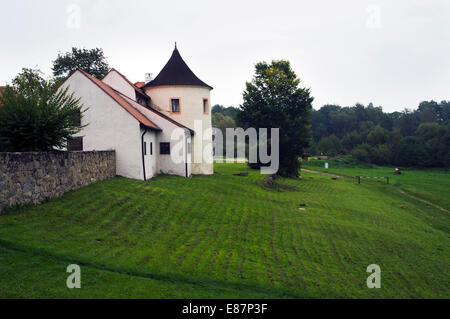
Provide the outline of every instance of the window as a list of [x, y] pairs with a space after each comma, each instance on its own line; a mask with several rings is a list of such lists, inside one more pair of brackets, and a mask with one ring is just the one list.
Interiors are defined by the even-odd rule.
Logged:
[[160, 154], [163, 155], [170, 155], [170, 143], [160, 143]]
[[208, 99], [203, 99], [203, 112], [204, 114], [208, 114], [209, 112], [209, 103]]
[[153, 144], [151, 141], [150, 146], [150, 155], [153, 155]]
[[171, 99], [171, 103], [172, 113], [180, 113], [180, 99]]
[[187, 153], [190, 154], [191, 154], [191, 143], [188, 143], [187, 146]]
[[144, 151], [144, 155], [147, 155], [147, 144], [148, 143], [144, 142], [143, 151]]
[[83, 151], [83, 139], [82, 137], [78, 137], [68, 141], [67, 144], [67, 150], [70, 151]]
[[81, 126], [81, 111], [77, 111], [74, 118], [74, 124], [80, 126]]

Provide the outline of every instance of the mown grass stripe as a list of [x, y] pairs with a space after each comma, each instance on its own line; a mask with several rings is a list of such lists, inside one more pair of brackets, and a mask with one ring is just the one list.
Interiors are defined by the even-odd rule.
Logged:
[[[362, 298], [448, 297], [450, 288], [447, 276], [450, 257], [448, 229], [449, 217], [437, 209], [392, 192], [393, 186], [370, 183], [359, 185], [343, 180], [334, 181], [328, 176], [304, 173], [302, 179], [280, 179], [279, 184], [295, 186], [296, 190], [279, 191], [263, 187], [261, 174], [239, 164], [216, 165], [217, 174], [213, 176], [197, 176], [191, 179], [163, 176], [144, 182], [119, 178], [95, 184], [35, 207], [22, 208], [7, 216], [0, 217], [0, 240], [92, 265], [97, 265], [98, 269], [108, 269], [158, 278], [181, 278], [180, 285], [184, 285], [186, 278], [194, 282], [210, 282], [217, 292], [232, 289], [222, 283], [233, 283], [237, 296], [244, 287], [259, 287], [273, 295]], [[366, 268], [371, 262], [382, 265], [384, 289], [371, 291], [365, 286]], [[249, 178], [232, 176], [235, 171], [249, 171]], [[14, 283], [6, 279], [1, 284], [5, 287], [13, 287]], [[307, 203], [306, 210], [299, 210], [299, 203]]]

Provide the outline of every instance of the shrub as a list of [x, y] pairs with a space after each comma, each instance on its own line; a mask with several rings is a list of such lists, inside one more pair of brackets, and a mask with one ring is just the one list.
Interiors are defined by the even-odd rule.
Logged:
[[371, 163], [371, 156], [372, 150], [369, 144], [361, 144], [359, 145], [353, 149], [352, 154], [352, 156], [356, 158], [357, 160], [368, 163]]
[[331, 135], [331, 136], [323, 138], [321, 140], [318, 145], [318, 146], [320, 152], [332, 157], [337, 155], [341, 153], [342, 147], [340, 141], [335, 135]]
[[0, 149], [3, 151], [15, 152], [34, 151], [49, 151], [60, 148], [64, 148], [68, 140], [82, 129], [81, 123], [82, 109], [80, 99], [76, 99], [73, 95], [68, 93], [68, 88], [58, 90], [55, 94], [55, 89], [53, 83], [49, 82], [39, 82], [23, 79], [19, 79], [15, 88], [11, 87], [7, 87], [0, 99], [0, 105], [3, 104], [0, 108]]
[[400, 142], [399, 146], [396, 150], [395, 159], [395, 164], [399, 166], [416, 166], [427, 167], [432, 166], [432, 156], [430, 148], [425, 142], [423, 138], [419, 137], [404, 137]]

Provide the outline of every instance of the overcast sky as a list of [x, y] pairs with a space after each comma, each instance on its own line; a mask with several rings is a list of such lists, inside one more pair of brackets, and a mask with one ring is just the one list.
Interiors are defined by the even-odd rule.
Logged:
[[103, 48], [110, 64], [133, 81], [143, 80], [146, 72], [158, 74], [171, 55], [176, 40], [183, 58], [198, 77], [216, 89], [212, 93], [212, 103], [237, 106], [242, 103], [242, 93], [246, 82], [252, 78], [255, 62], [276, 59], [288, 59], [305, 87], [309, 87], [315, 99], [314, 108], [330, 103], [348, 106], [357, 103], [381, 105], [387, 112], [417, 107], [422, 100], [450, 100], [450, 0], [333, 0], [295, 1], [269, 0], [248, 1], [242, 0], [202, 1], [84, 0], [80, 1], [30, 0], [1, 1], [0, 85], [7, 83], [24, 67], [37, 67], [51, 76], [51, 63], [59, 51], [66, 52], [72, 47]]

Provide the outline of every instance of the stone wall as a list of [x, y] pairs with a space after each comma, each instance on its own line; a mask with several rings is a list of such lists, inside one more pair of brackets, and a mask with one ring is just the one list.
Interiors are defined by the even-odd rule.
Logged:
[[101, 152], [54, 152], [32, 153], [0, 153], [0, 213], [7, 207], [23, 204], [37, 204], [47, 199], [58, 197], [71, 190], [78, 189], [99, 181], [115, 177], [116, 175], [116, 157], [114, 151], [103, 151]]

